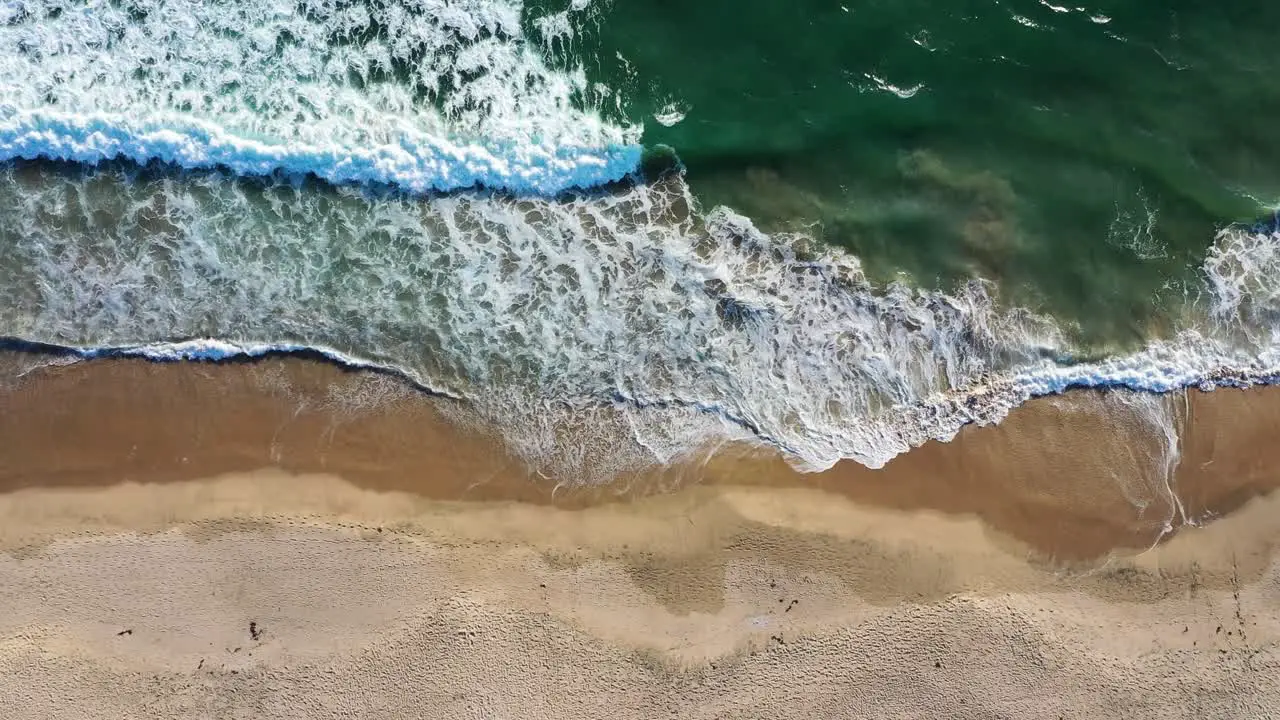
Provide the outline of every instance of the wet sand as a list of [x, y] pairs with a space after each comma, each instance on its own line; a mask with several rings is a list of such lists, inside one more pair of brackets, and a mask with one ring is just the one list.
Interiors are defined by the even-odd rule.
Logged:
[[0, 397], [0, 630], [0, 715], [7, 717], [1010, 717], [1261, 717], [1280, 705], [1280, 567], [1273, 563], [1280, 516], [1274, 437], [1280, 434], [1280, 390], [1261, 388], [1151, 398], [1090, 391], [1033, 401], [996, 427], [968, 427], [952, 442], [927, 444], [875, 472], [847, 463], [821, 474], [798, 474], [769, 454], [740, 448], [604, 488], [555, 487], [489, 439], [442, 422], [439, 406], [385, 378], [292, 358], [223, 365], [105, 361], [19, 372], [30, 357], [3, 356]]

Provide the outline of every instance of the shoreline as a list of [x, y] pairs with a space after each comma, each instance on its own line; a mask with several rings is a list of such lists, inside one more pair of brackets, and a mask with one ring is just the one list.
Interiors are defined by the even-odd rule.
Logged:
[[[932, 439], [944, 435], [954, 438], [965, 427], [999, 425], [1008, 413], [1026, 404], [1049, 399], [1100, 393], [1169, 399], [1218, 390], [1280, 387], [1280, 369], [1248, 364], [1234, 365], [1224, 360], [1192, 374], [1193, 363], [1170, 371], [1167, 377], [1143, 380], [1131, 377], [1135, 362], [1156, 352], [1167, 340], [1155, 339], [1152, 344], [1131, 353], [1004, 376], [991, 384], [975, 385], [965, 392], [939, 395], [908, 406], [905, 414], [933, 415], [933, 422], [923, 421], [920, 427], [881, 426], [876, 418], [866, 420], [908, 450], [873, 448], [869, 457], [873, 471], [920, 446], [911, 443], [952, 442]], [[423, 402], [457, 406], [453, 420], [492, 437], [500, 431], [492, 427], [493, 417], [483, 417], [470, 406], [485, 399], [430, 385], [405, 367], [362, 358], [328, 346], [281, 343], [242, 344], [209, 338], [130, 345], [77, 347], [0, 335], [0, 373], [7, 364], [23, 365], [22, 357], [48, 359], [27, 363], [24, 372], [79, 362], [130, 361], [189, 364], [244, 365], [298, 362], [329, 366], [339, 373], [365, 373], [387, 379], [424, 397]], [[749, 419], [720, 407], [680, 400], [669, 402], [675, 408], [698, 408], [698, 412], [748, 433], [747, 443], [787, 456], [788, 446]], [[648, 402], [614, 392], [612, 401], [634, 409], [665, 408], [669, 401]], [[855, 454], [847, 454], [823, 470], [805, 469], [805, 473], [823, 474], [854, 461]], [[617, 415], [611, 404], [586, 405], [586, 415]], [[687, 448], [679, 452], [686, 460], [706, 448]], [[810, 458], [795, 454], [799, 463], [814, 468]], [[556, 424], [587, 422], [591, 419], [561, 419]], [[648, 456], [638, 464], [652, 466], [655, 460]], [[726, 438], [720, 445], [742, 444]], [[1180, 343], [1183, 335], [1167, 342]]]
[[[101, 486], [124, 482], [159, 484], [275, 468], [294, 474], [333, 474], [368, 490], [406, 492], [436, 501], [511, 501], [574, 509], [650, 496], [693, 486], [815, 489], [873, 508], [978, 517], [996, 533], [1010, 537], [1051, 562], [1095, 562], [1112, 552], [1138, 552], [1190, 525], [1230, 513], [1253, 498], [1280, 488], [1280, 473], [1270, 473], [1257, 455], [1280, 426], [1280, 388], [1223, 389], [1164, 395], [1082, 390], [1027, 401], [996, 426], [967, 425], [950, 443], [929, 441], [874, 471], [847, 460], [819, 474], [794, 471], [776, 452], [743, 444], [727, 444], [675, 465], [629, 474], [595, 487], [555, 485], [503, 446], [499, 437], [452, 423], [449, 399], [424, 396], [395, 378], [309, 359], [271, 356], [238, 364], [160, 363], [138, 359], [107, 359], [36, 368], [18, 376], [18, 367], [32, 358], [10, 352], [0, 357], [10, 379], [0, 386], [0, 400], [8, 410], [0, 420], [0, 444], [12, 449], [0, 457], [0, 493], [32, 487]], [[79, 438], [74, 450], [58, 442], [65, 435]]]
[[[0, 688], [0, 714], [17, 717], [346, 717], [506, 717], [536, 707], [554, 718], [755, 717], [1240, 717], [1280, 702], [1279, 497], [1264, 440], [1280, 426], [1280, 389], [1221, 390], [1173, 399], [1092, 392], [1031, 401], [997, 426], [967, 428], [951, 443], [927, 443], [878, 471], [847, 463], [822, 474], [798, 474], [777, 456], [740, 446], [606, 488], [556, 490], [490, 439], [446, 422], [436, 400], [399, 391], [385, 378], [295, 359], [212, 365], [101, 359], [19, 374], [13, 356], [0, 356], [0, 523], [0, 668], [13, 681]], [[1170, 481], [1168, 427], [1178, 430], [1180, 457]]]

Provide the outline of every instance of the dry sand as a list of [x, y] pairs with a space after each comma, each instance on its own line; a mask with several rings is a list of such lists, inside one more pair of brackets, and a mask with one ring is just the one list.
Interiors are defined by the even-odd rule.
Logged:
[[[952, 443], [926, 445], [876, 472], [845, 464], [821, 475], [797, 475], [777, 459], [739, 449], [606, 489], [555, 491], [491, 441], [441, 423], [433, 403], [399, 391], [386, 379], [290, 359], [218, 366], [99, 362], [19, 373], [23, 358], [6, 357], [0, 398], [0, 718], [530, 718], [1154, 718], [1263, 718], [1280, 714], [1280, 571], [1272, 544], [1280, 537], [1279, 390], [1261, 389], [1157, 398], [1083, 392], [1029, 403], [997, 427], [968, 428]], [[1174, 456], [1164, 430], [1177, 431]]]

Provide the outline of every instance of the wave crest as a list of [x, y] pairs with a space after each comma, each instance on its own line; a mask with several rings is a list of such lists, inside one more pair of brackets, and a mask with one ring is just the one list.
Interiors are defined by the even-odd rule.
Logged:
[[[556, 68], [551, 52], [523, 33], [524, 7], [518, 0], [378, 0], [366, 4], [335, 0], [279, 0], [212, 3], [189, 0], [25, 0], [5, 6], [0, 37], [0, 159], [33, 158], [95, 162], [120, 157], [143, 163], [154, 158], [190, 168], [220, 165], [242, 174], [313, 173], [328, 181], [390, 183], [418, 192], [483, 187], [547, 195], [614, 182], [637, 168], [640, 158], [639, 127], [605, 120], [603, 111], [622, 119], [621, 99], [606, 88], [590, 84], [581, 68], [565, 57]], [[577, 4], [558, 16], [567, 24], [590, 10]]]

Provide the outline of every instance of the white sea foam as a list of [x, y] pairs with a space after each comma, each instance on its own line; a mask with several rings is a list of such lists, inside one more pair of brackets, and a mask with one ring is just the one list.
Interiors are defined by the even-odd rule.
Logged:
[[595, 477], [635, 466], [642, 458], [617, 451], [617, 437], [629, 435], [650, 461], [667, 461], [720, 439], [752, 437], [776, 444], [804, 469], [824, 468], [845, 457], [874, 467], [931, 438], [947, 440], [967, 422], [992, 423], [1030, 397], [1081, 387], [1119, 387], [1152, 392], [1268, 381], [1279, 373], [1273, 285], [1280, 234], [1224, 230], [1207, 259], [1205, 319], [1135, 354], [1095, 363], [1058, 363], [1068, 347], [1053, 323], [1025, 312], [998, 309], [986, 285], [974, 282], [948, 294], [868, 283], [854, 257], [807, 246], [804, 237], [762, 234], [746, 219], [720, 207], [702, 215], [679, 177], [601, 197], [547, 200], [468, 195], [426, 200], [371, 198], [355, 189], [248, 183], [219, 176], [126, 177], [120, 170], [63, 174], [22, 166], [0, 177], [0, 266], [15, 269], [0, 287], [3, 334], [81, 348], [86, 358], [110, 352], [160, 359], [214, 360], [312, 348], [341, 363], [397, 369], [425, 389], [466, 400], [481, 421], [500, 424], [514, 449], [569, 477]]
[[923, 83], [918, 83], [909, 87], [903, 87], [896, 85], [877, 75], [869, 73], [864, 73], [864, 77], [872, 82], [878, 90], [890, 93], [902, 99], [910, 99], [920, 92], [924, 87]]
[[[972, 284], [951, 295], [868, 284], [855, 259], [826, 251], [801, 252], [797, 237], [766, 235], [724, 208], [702, 215], [679, 178], [606, 196], [557, 201], [465, 195], [427, 200], [367, 197], [355, 189], [249, 185], [216, 175], [129, 179], [114, 171], [59, 176], [28, 167], [8, 171], [0, 183], [0, 265], [15, 269], [0, 288], [0, 325], [8, 335], [78, 347], [134, 347], [133, 352], [216, 359], [237, 353], [306, 347], [402, 369], [425, 387], [491, 407], [495, 418], [510, 421], [520, 407], [577, 408], [603, 404], [624, 407], [640, 443], [670, 457], [683, 443], [670, 435], [674, 416], [722, 433], [726, 423], [784, 447], [800, 461], [819, 467], [847, 455], [878, 465], [907, 443], [869, 419], [1015, 366], [1060, 343], [1051, 326], [1025, 313], [998, 313], [984, 285]], [[224, 344], [165, 345], [169, 340], [196, 337], [219, 338]]]
[[670, 101], [665, 104], [654, 113], [654, 119], [661, 125], [665, 127], [671, 127], [681, 122], [686, 118], [690, 108], [686, 103], [675, 101]]
[[1205, 271], [1210, 301], [1209, 312], [1219, 326], [1236, 329], [1245, 334], [1253, 345], [1260, 348], [1269, 348], [1280, 345], [1280, 291], [1280, 224], [1275, 228], [1259, 228], [1251, 231], [1237, 228], [1228, 229], [1220, 233], [1205, 259]]
[[523, 34], [521, 0], [379, 0], [361, 4], [336, 0], [259, 0], [215, 3], [190, 0], [25, 0], [5, 6], [0, 32], [0, 159], [41, 157], [89, 162], [121, 157], [140, 162], [157, 159], [188, 167], [226, 166], [240, 174], [311, 173], [329, 181], [392, 183], [416, 192], [479, 186], [546, 195], [615, 181], [637, 168], [639, 128], [606, 121], [602, 110], [621, 118], [620, 98], [590, 84], [580, 67], [553, 68], [551, 45], [573, 38], [575, 21], [589, 6], [578, 2], [556, 15], [532, 20], [545, 36], [546, 48]]
[[[602, 196], [550, 200], [466, 194], [427, 200], [368, 196], [357, 189], [239, 181], [215, 174], [128, 176], [122, 171], [58, 171], [23, 165], [0, 175], [0, 266], [12, 270], [0, 286], [0, 334], [81, 348], [86, 358], [108, 352], [153, 358], [214, 360], [309, 348], [345, 364], [395, 368], [424, 388], [464, 400], [481, 421], [499, 424], [513, 448], [566, 477], [595, 478], [648, 461], [667, 461], [723, 439], [749, 437], [775, 444], [804, 469], [821, 469], [847, 457], [875, 467], [931, 438], [949, 440], [966, 422], [993, 423], [1026, 399], [1075, 387], [1119, 387], [1150, 392], [1269, 381], [1280, 374], [1273, 276], [1280, 265], [1280, 234], [1231, 229], [1220, 234], [1206, 262], [1203, 319], [1137, 353], [1090, 364], [1060, 361], [1070, 348], [1052, 323], [1024, 311], [999, 309], [986, 285], [974, 282], [948, 293], [870, 284], [853, 256], [809, 245], [802, 235], [767, 235], [724, 207], [702, 213], [679, 177]], [[644, 453], [623, 453], [616, 439], [625, 435]]]

